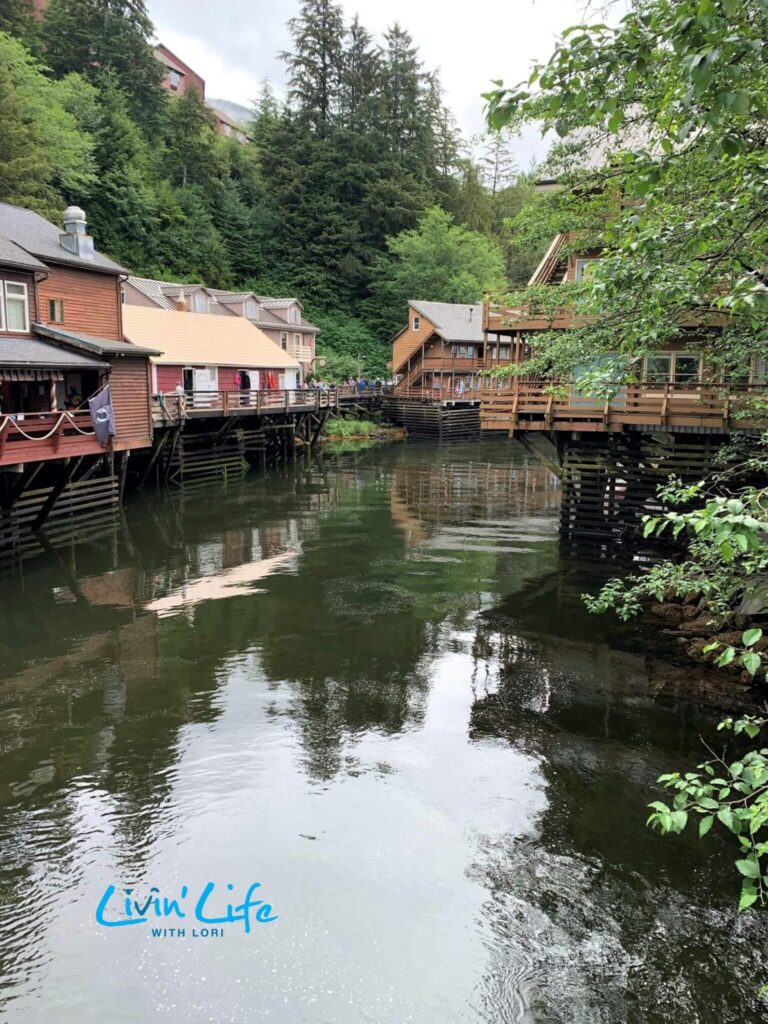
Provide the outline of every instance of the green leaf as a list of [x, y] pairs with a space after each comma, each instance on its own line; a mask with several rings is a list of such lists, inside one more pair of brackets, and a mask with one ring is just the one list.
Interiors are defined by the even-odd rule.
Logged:
[[758, 893], [756, 888], [747, 882], [746, 881], [742, 889], [739, 904], [739, 911], [743, 911], [755, 903], [758, 897]]
[[732, 813], [729, 807], [723, 807], [718, 810], [717, 815], [718, 820], [727, 828], [732, 831], [735, 831], [735, 825]]
[[755, 652], [747, 652], [742, 655], [740, 660], [749, 673], [753, 675], [757, 672], [761, 664], [761, 656]]
[[708, 815], [700, 818], [699, 829], [699, 837], [702, 838], [711, 830], [714, 820], [714, 815]]
[[751, 647], [762, 638], [763, 632], [761, 628], [756, 627], [746, 630], [742, 635], [742, 643], [747, 647]]
[[736, 651], [732, 646], [727, 646], [717, 660], [717, 666], [724, 667], [731, 663], [735, 659]]
[[757, 879], [760, 875], [760, 870], [759, 865], [755, 858], [750, 858], [736, 861], [737, 870], [744, 876], [751, 879]]

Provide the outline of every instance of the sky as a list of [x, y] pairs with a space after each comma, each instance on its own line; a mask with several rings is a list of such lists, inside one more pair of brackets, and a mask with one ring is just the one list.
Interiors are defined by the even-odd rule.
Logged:
[[[427, 70], [439, 69], [447, 103], [467, 138], [483, 129], [483, 102], [481, 95], [497, 78], [512, 86], [527, 77], [532, 61], [548, 59], [560, 31], [580, 21], [586, 0], [474, 0], [470, 4], [439, 0], [342, 0], [347, 22], [356, 14], [375, 38], [396, 20], [411, 33]], [[149, 12], [156, 26], [156, 37], [201, 75], [206, 83], [206, 95], [251, 106], [266, 75], [279, 93], [285, 84], [284, 70], [278, 54], [292, 45], [286, 22], [298, 12], [298, 0], [279, 0], [270, 4], [251, 0], [217, 0], [213, 3], [187, 0], [148, 0]], [[523, 171], [546, 154], [547, 145], [535, 129], [530, 129], [517, 141], [517, 163]]]

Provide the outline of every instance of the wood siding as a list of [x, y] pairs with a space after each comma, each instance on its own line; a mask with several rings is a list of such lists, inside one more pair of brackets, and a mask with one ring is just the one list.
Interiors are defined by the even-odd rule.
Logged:
[[21, 273], [4, 269], [0, 266], [0, 280], [15, 283], [20, 283], [25, 284], [27, 288], [28, 304], [28, 315], [30, 330], [26, 332], [15, 330], [9, 331], [6, 324], [6, 331], [0, 331], [0, 342], [4, 335], [10, 334], [14, 335], [18, 335], [31, 332], [31, 326], [37, 319], [35, 282], [33, 275]]
[[[393, 345], [393, 373], [403, 373], [409, 357], [420, 350], [422, 344], [435, 330], [435, 326], [428, 319], [409, 307], [409, 316], [408, 325], [395, 339]], [[418, 330], [414, 330], [412, 325], [414, 316], [420, 317], [420, 325]]]
[[122, 340], [122, 327], [119, 278], [115, 275], [59, 266], [49, 265], [49, 276], [38, 284], [38, 312], [41, 323], [48, 323], [48, 299], [62, 299], [64, 304], [64, 322], [51, 326], [113, 340]]
[[152, 442], [152, 427], [150, 397], [149, 361], [145, 358], [120, 357], [112, 361], [110, 376], [111, 393], [115, 419], [116, 435], [114, 439], [114, 448], [120, 450], [149, 446]]

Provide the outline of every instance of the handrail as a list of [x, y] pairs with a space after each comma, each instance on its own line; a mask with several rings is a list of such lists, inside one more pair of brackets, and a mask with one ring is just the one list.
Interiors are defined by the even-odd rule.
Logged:
[[[95, 431], [83, 429], [78, 425], [77, 418], [83, 423], [92, 423], [90, 412], [51, 411], [36, 413], [14, 413], [0, 414], [0, 435], [4, 436], [5, 440], [11, 441], [18, 435], [29, 441], [38, 442], [46, 441], [58, 434], [63, 433], [68, 425], [75, 432], [84, 436], [95, 436]], [[25, 425], [29, 421], [30, 430], [37, 426], [42, 430], [51, 425], [45, 434], [31, 434], [19, 425], [22, 421]]]

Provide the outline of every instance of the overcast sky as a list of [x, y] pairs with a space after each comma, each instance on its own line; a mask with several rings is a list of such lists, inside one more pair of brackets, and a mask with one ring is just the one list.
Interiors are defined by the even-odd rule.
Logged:
[[[448, 104], [467, 137], [482, 130], [482, 92], [487, 90], [493, 78], [512, 85], [527, 77], [532, 60], [548, 58], [557, 35], [565, 28], [580, 21], [585, 0], [474, 0], [470, 4], [437, 0], [344, 0], [342, 5], [348, 20], [357, 12], [363, 24], [377, 37], [395, 20], [410, 32], [428, 70], [439, 68]], [[226, 99], [250, 106], [266, 74], [278, 91], [284, 84], [284, 71], [277, 54], [291, 45], [286, 22], [297, 13], [298, 0], [261, 3], [250, 0], [193, 0], [147, 0], [158, 38], [204, 78], [207, 96]], [[533, 129], [519, 140], [518, 163], [525, 170], [533, 157], [542, 158], [547, 148]]]

